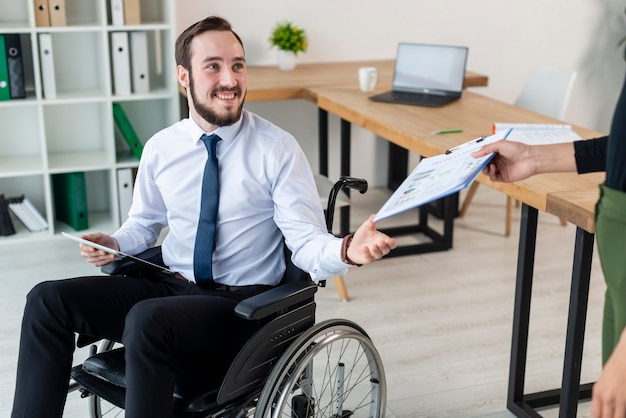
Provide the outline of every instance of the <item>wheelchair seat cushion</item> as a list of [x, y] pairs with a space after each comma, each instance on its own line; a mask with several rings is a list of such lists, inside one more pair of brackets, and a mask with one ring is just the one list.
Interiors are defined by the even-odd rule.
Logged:
[[[114, 385], [125, 389], [126, 384], [125, 373], [125, 361], [124, 357], [125, 351], [124, 346], [113, 350], [102, 352], [92, 356], [85, 360], [82, 365], [82, 370], [97, 379], [101, 379]], [[215, 388], [204, 388], [193, 394], [188, 394], [182, 393], [177, 386], [174, 392], [174, 401], [177, 409], [190, 412], [203, 411], [210, 409], [215, 405], [219, 389], [219, 386]], [[79, 383], [85, 385], [86, 382], [81, 378]]]
[[124, 357], [125, 351], [124, 346], [113, 350], [106, 351], [90, 357], [83, 362], [83, 370], [93, 376], [99, 377], [117, 386], [124, 387], [126, 386], [125, 374], [125, 361]]

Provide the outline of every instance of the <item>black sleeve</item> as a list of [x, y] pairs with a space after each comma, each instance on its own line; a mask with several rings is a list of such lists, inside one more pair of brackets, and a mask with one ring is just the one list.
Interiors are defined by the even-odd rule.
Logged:
[[606, 157], [608, 140], [608, 136], [586, 140], [579, 140], [574, 142], [575, 158], [578, 173], [580, 174], [592, 172], [606, 171]]

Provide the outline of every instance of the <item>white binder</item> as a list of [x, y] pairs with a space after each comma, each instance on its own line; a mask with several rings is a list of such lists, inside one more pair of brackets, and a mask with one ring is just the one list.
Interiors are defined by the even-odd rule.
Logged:
[[111, 22], [113, 26], [124, 26], [124, 0], [110, 0]]
[[129, 45], [128, 32], [111, 32], [111, 50], [113, 70], [113, 79], [114, 95], [127, 95], [131, 94], [130, 63]]
[[148, 54], [148, 38], [146, 32], [130, 32], [130, 47], [131, 61], [132, 83], [132, 89], [134, 93], [143, 94], [149, 93], [149, 68], [148, 63], [149, 59]]
[[39, 46], [41, 67], [41, 71], [43, 87], [43, 93], [45, 98], [48, 99], [56, 98], [56, 83], [51, 34], [47, 33], [41, 33], [39, 36]]
[[118, 201], [119, 207], [120, 223], [122, 223], [128, 218], [128, 214], [132, 203], [133, 187], [134, 189], [133, 180], [133, 172], [132, 168], [122, 168], [117, 170], [118, 196], [119, 197]]

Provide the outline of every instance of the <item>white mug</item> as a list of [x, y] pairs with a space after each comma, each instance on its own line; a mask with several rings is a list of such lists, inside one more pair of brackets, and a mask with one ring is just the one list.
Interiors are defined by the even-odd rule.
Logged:
[[369, 92], [373, 91], [378, 81], [378, 75], [376, 67], [361, 67], [358, 72], [359, 78], [359, 83], [361, 91], [365, 92]]

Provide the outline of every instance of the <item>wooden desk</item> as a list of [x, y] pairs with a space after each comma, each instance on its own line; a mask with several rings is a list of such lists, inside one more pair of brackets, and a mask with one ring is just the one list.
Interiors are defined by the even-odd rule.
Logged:
[[[580, 365], [582, 354], [590, 272], [593, 249], [592, 210], [593, 192], [604, 179], [604, 173], [580, 175], [569, 173], [539, 175], [514, 184], [492, 183], [484, 176], [479, 176], [479, 181], [523, 202], [517, 270], [509, 384], [507, 407], [516, 415], [522, 417], [540, 417], [534, 409], [558, 404], [560, 416], [565, 418], [575, 416], [579, 397], [589, 397], [591, 384], [580, 386]], [[350, 142], [349, 125], [354, 123], [400, 146], [425, 156], [433, 156], [468, 140], [490, 132], [492, 123], [498, 121], [529, 123], [559, 123], [559, 121], [466, 91], [460, 100], [441, 108], [432, 108], [374, 103], [353, 87], [341, 87], [316, 89], [318, 106], [340, 117], [347, 132], [342, 132], [342, 141]], [[565, 346], [565, 358], [561, 388], [532, 394], [524, 394], [524, 388], [530, 314], [530, 307], [538, 214], [539, 210], [546, 211], [578, 225], [576, 238], [568, 328]], [[453, 128], [464, 129], [462, 134], [432, 135], [431, 131]], [[575, 130], [583, 137], [600, 136], [597, 132], [574, 126]], [[447, 227], [453, 223], [445, 218], [444, 236]], [[349, 143], [341, 149], [349, 150]]]
[[583, 189], [574, 191], [550, 193], [548, 196], [546, 212], [567, 220], [578, 227], [590, 233], [595, 234], [595, 210], [596, 204], [600, 196], [599, 188], [594, 186], [588, 189]]
[[[379, 75], [379, 87], [386, 89], [391, 87], [395, 60], [367, 60], [363, 61], [335, 62], [300, 64], [292, 71], [280, 71], [277, 66], [248, 66], [248, 90], [246, 101], [250, 102], [299, 99], [305, 99], [315, 103], [317, 97], [314, 87], [343, 85], [351, 85], [358, 89], [358, 68], [365, 66], [373, 66], [377, 68]], [[486, 86], [489, 77], [467, 70], [464, 85], [466, 87]]]
[[[437, 108], [379, 103], [368, 100], [368, 94], [360, 92], [357, 87], [343, 86], [341, 87], [319, 87], [314, 89], [318, 97], [317, 102], [320, 108], [338, 116], [342, 119], [342, 155], [349, 155], [350, 150], [349, 137], [350, 122], [360, 126], [403, 148], [427, 157], [433, 156], [473, 138], [490, 134], [493, 123], [497, 121], [532, 123], [560, 123], [560, 121], [495, 100], [466, 90], [461, 99], [443, 107]], [[586, 183], [591, 186], [596, 185], [601, 181], [597, 174], [580, 175], [559, 173], [537, 176], [515, 184], [491, 183], [486, 176], [480, 175], [477, 180], [539, 210], [546, 211], [548, 193], [559, 191], [576, 190]], [[463, 133], [440, 135], [433, 135], [431, 132], [451, 128], [463, 128]], [[583, 137], [592, 137], [600, 134], [581, 127], [573, 127]], [[346, 176], [350, 171], [349, 161], [343, 157], [341, 174]]]

